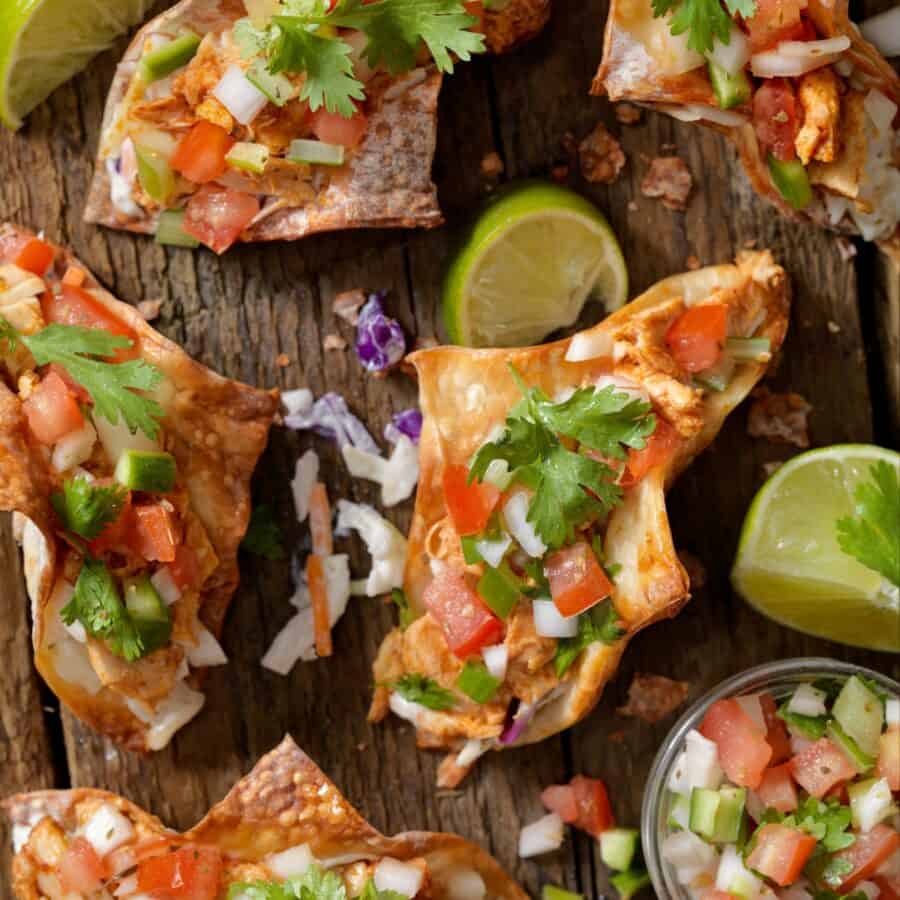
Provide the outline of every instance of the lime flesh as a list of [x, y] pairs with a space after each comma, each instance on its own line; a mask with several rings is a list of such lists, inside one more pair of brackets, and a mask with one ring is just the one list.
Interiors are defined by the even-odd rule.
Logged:
[[627, 271], [619, 244], [606, 219], [589, 201], [560, 186], [530, 181], [503, 194], [480, 217], [452, 263], [444, 285], [443, 315], [451, 341], [468, 346], [523, 346], [538, 342], [552, 332], [575, 323], [587, 299], [592, 296], [602, 301], [609, 312], [621, 306], [627, 299]]
[[142, 20], [153, 4], [152, 0], [14, 0], [0, 2], [0, 122], [12, 128], [20, 127], [25, 116], [58, 86], [83, 69], [96, 54], [108, 48], [114, 39]]
[[880, 575], [843, 552], [838, 545], [836, 523], [841, 517], [855, 515], [854, 489], [859, 482], [869, 480], [871, 466], [881, 459], [900, 470], [900, 454], [871, 445], [839, 445], [799, 455], [780, 468], [759, 491], [744, 522], [737, 556], [732, 573], [733, 587], [757, 610], [776, 621], [812, 635], [871, 649], [900, 652], [900, 591]]

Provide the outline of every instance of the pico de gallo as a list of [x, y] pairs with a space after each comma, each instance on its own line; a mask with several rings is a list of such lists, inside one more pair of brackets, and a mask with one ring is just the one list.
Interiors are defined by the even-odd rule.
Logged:
[[385, 103], [424, 82], [432, 70], [452, 71], [454, 57], [465, 59], [484, 49], [484, 36], [478, 31], [485, 4], [460, 2], [414, 9], [404, 0], [371, 0], [362, 4], [348, 0], [308, 3], [273, 0], [224, 0], [216, 7], [194, 11], [190, 4], [178, 15], [165, 14], [146, 32], [134, 72], [101, 143], [100, 155], [109, 184], [109, 199], [124, 227], [135, 221], [155, 216], [158, 241], [192, 248], [201, 243], [220, 254], [240, 239], [253, 239], [251, 229], [278, 210], [310, 207], [325, 191], [333, 175], [349, 167], [368, 135], [371, 116]]
[[680, 71], [696, 71], [705, 66], [717, 110], [691, 103], [669, 108], [675, 113], [736, 127], [752, 122], [761, 159], [776, 190], [793, 209], [812, 211], [833, 226], [854, 228], [868, 240], [891, 237], [900, 222], [900, 183], [898, 113], [900, 81], [887, 63], [875, 64], [852, 43], [851, 34], [833, 30], [835, 14], [827, 3], [817, 15], [817, 0], [755, 0], [747, 4], [715, 3], [700, 10], [696, 0], [676, 0], [652, 5], [656, 16], [672, 11], [671, 27], [674, 38], [684, 41], [684, 61], [679, 64]]
[[0, 233], [0, 375], [18, 403], [27, 449], [42, 469], [42, 485], [50, 491], [45, 528], [57, 538], [55, 580], [44, 616], [42, 650], [50, 654], [56, 675], [93, 696], [105, 690], [118, 698], [147, 730], [142, 749], [159, 749], [203, 704], [203, 695], [188, 685], [191, 670], [227, 661], [214, 635], [199, 621], [200, 591], [219, 562], [203, 525], [195, 513], [166, 431], [166, 408], [175, 390], [160, 369], [141, 358], [138, 333], [101, 302], [102, 292], [91, 276], [46, 241], [16, 232]]
[[900, 896], [900, 819], [897, 802], [900, 791], [900, 700], [861, 675], [840, 679], [825, 678], [800, 684], [784, 695], [763, 692], [719, 700], [711, 704], [698, 728], [689, 732], [668, 778], [668, 834], [662, 845], [662, 856], [690, 895], [705, 900], [752, 900], [777, 897], [786, 900], [890, 900]]

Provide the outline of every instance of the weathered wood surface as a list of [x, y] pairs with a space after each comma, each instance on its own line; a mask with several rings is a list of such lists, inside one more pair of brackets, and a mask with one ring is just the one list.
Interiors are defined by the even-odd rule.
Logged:
[[[351, 352], [323, 352], [324, 335], [350, 332], [330, 312], [333, 295], [350, 287], [389, 288], [391, 310], [418, 338], [440, 335], [437, 307], [445, 257], [464, 220], [488, 189], [478, 164], [489, 151], [501, 154], [508, 177], [543, 175], [566, 160], [565, 135], [581, 138], [600, 117], [622, 138], [629, 165], [613, 187], [590, 187], [572, 167], [568, 180], [603, 207], [624, 244], [634, 293], [685, 267], [691, 255], [706, 263], [725, 261], [750, 242], [772, 248], [795, 280], [792, 330], [772, 385], [799, 392], [812, 403], [812, 444], [876, 440], [897, 445], [898, 435], [897, 283], [870, 248], [847, 260], [834, 237], [786, 222], [752, 196], [731, 153], [716, 135], [648, 113], [636, 126], [619, 126], [608, 103], [586, 95], [600, 53], [604, 0], [556, 0], [553, 22], [540, 40], [511, 57], [462, 66], [444, 89], [436, 177], [450, 225], [434, 233], [367, 233], [324, 235], [296, 244], [238, 248], [220, 260], [205, 251], [162, 250], [151, 241], [84, 226], [81, 217], [104, 97], [116, 60], [112, 51], [35, 112], [22, 133], [0, 135], [0, 217], [36, 228], [74, 249], [112, 290], [125, 300], [163, 299], [159, 327], [197, 358], [227, 375], [260, 384], [340, 391], [378, 435], [392, 412], [413, 405], [416, 385], [401, 373], [382, 381], [364, 377]], [[677, 543], [703, 561], [709, 578], [680, 618], [639, 636], [595, 714], [570, 733], [531, 748], [489, 757], [459, 792], [440, 793], [433, 787], [437, 758], [416, 752], [411, 730], [395, 721], [373, 728], [366, 723], [371, 659], [393, 616], [379, 601], [356, 600], [335, 632], [335, 658], [299, 666], [287, 680], [261, 670], [258, 659], [291, 612], [289, 564], [243, 560], [243, 580], [226, 626], [224, 644], [232, 663], [210, 673], [206, 711], [164, 752], [148, 760], [124, 753], [57, 712], [33, 672], [27, 635], [26, 603], [7, 522], [0, 523], [0, 640], [4, 669], [0, 684], [0, 794], [52, 785], [92, 785], [120, 791], [181, 829], [190, 825], [289, 730], [376, 825], [390, 832], [414, 827], [457, 831], [485, 844], [534, 894], [548, 880], [599, 898], [608, 889], [595, 844], [574, 835], [559, 853], [538, 863], [516, 859], [517, 829], [540, 813], [539, 788], [580, 771], [607, 778], [620, 822], [637, 823], [645, 776], [671, 721], [652, 726], [616, 715], [634, 671], [652, 672], [691, 681], [693, 697], [739, 669], [767, 660], [815, 653], [846, 658], [898, 675], [896, 658], [853, 650], [783, 630], [749, 610], [732, 594], [727, 580], [742, 517], [763, 476], [762, 463], [788, 457], [792, 451], [746, 437], [746, 410], [738, 409], [715, 444], [678, 483], [669, 502]], [[312, 440], [276, 429], [254, 484], [257, 498], [271, 503], [301, 550], [306, 536], [291, 528], [292, 506], [285, 485], [295, 458]], [[639, 192], [649, 160], [671, 144], [694, 171], [695, 191], [686, 214], [672, 213]], [[372, 487], [350, 481], [332, 449], [317, 439], [332, 495], [374, 501]], [[0, 898], [8, 898], [7, 854], [1, 853]], [[363, 550], [350, 543], [355, 572], [367, 567]], [[870, 0], [869, 12], [891, 5], [891, 0]], [[408, 523], [409, 504], [395, 516], [402, 528]], [[275, 360], [282, 352], [291, 360], [283, 369]]]

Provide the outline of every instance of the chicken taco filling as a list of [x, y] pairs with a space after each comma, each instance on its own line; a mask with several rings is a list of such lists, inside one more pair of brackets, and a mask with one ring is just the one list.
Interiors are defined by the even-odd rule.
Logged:
[[675, 79], [670, 100], [660, 94], [654, 98], [668, 112], [687, 121], [704, 120], [733, 128], [751, 123], [756, 137], [755, 165], [790, 208], [806, 211], [834, 227], [858, 231], [867, 240], [891, 238], [900, 222], [900, 131], [897, 126], [900, 82], [891, 67], [859, 36], [857, 26], [848, 21], [843, 29], [838, 10], [816, 0], [758, 0], [705, 4], [701, 12], [693, 0], [667, 0], [657, 3], [629, 0], [621, 5], [617, 24], [638, 39], [659, 64], [660, 77], [684, 78], [684, 97]]
[[465, 59], [484, 49], [484, 36], [476, 31], [482, 5], [450, 1], [417, 9], [396, 0], [363, 3], [358, 0], [245, 0], [224, 0], [216, 6], [183, 4], [183, 14], [162, 16], [143, 36], [139, 56], [127, 87], [101, 143], [100, 158], [108, 176], [110, 201], [122, 223], [154, 216], [159, 241], [194, 247], [200, 242], [220, 253], [274, 212], [311, 206], [325, 193], [332, 178], [348, 169], [365, 143], [377, 111], [442, 71], [453, 71], [453, 57]]
[[158, 749], [203, 706], [203, 695], [191, 687], [191, 670], [227, 661], [215, 637], [200, 619], [201, 593], [220, 563], [174, 457], [165, 419], [175, 389], [159, 368], [140, 357], [137, 333], [100, 302], [97, 285], [79, 266], [67, 264], [57, 249], [37, 238], [8, 234], [0, 244], [0, 372], [21, 405], [27, 451], [39, 463], [42, 488], [50, 494], [48, 531], [55, 536], [55, 564], [51, 594], [39, 626], [44, 633], [38, 642], [60, 677], [92, 696], [107, 689], [122, 699], [134, 716], [147, 725], [147, 749]]
[[[638, 584], [655, 579], [664, 540], [645, 541], [641, 528], [667, 533], [664, 504], [652, 502], [652, 515], [624, 511], [649, 481], [658, 495], [695, 446], [691, 443], [706, 426], [707, 398], [723, 395], [742, 368], [767, 363], [772, 350], [764, 298], [721, 289], [686, 302], [681, 296], [643, 311], [604, 337], [602, 357], [573, 369], [550, 382], [533, 368], [521, 375], [512, 356], [503, 379], [514, 379], [521, 399], [503, 417], [463, 465], [443, 458], [434, 490], [441, 498], [434, 504], [420, 496], [416, 510], [425, 509], [420, 561], [414, 528], [406, 577], [411, 598], [394, 595], [401, 607], [400, 627], [388, 637], [374, 666], [377, 688], [372, 714], [377, 719], [390, 710], [416, 724], [423, 745], [462, 749], [441, 776], [445, 784], [453, 783], [485, 750], [518, 742], [542, 708], [573, 687], [587, 650], [599, 655], [605, 678], [614, 670], [628, 636], [661, 613], [672, 615], [688, 592], [675, 559], [650, 596], [651, 613], [634, 600]], [[571, 341], [566, 359], [587, 359], [578, 353], [595, 338], [588, 331]], [[428, 429], [437, 427], [426, 410], [424, 445], [428, 454]], [[423, 458], [424, 490], [429, 491], [429, 462]], [[656, 559], [645, 559], [645, 545], [655, 547]], [[411, 567], [422, 567], [426, 575], [411, 578]]]

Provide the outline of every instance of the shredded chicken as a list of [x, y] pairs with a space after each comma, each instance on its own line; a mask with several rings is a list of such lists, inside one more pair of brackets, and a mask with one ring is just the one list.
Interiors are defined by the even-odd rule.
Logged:
[[830, 67], [823, 67], [806, 74], [800, 79], [797, 94], [803, 113], [803, 124], [795, 139], [795, 149], [804, 166], [814, 159], [828, 164], [836, 159], [840, 148], [839, 125], [841, 108], [838, 78]]

